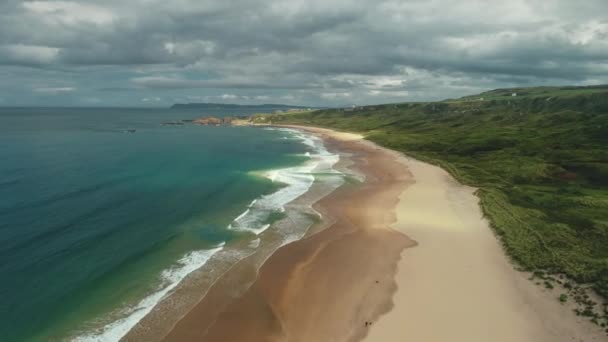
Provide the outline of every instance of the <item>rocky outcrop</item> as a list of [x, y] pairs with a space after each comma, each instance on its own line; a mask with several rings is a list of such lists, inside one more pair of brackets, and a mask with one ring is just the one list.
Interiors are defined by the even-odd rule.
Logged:
[[202, 125], [212, 125], [217, 126], [223, 124], [223, 120], [219, 118], [213, 117], [203, 117], [201, 118], [196, 119], [192, 122], [195, 124]]
[[211, 125], [215, 126], [224, 125], [231, 125], [236, 121], [238, 121], [238, 119], [233, 117], [227, 117], [219, 118], [211, 116], [207, 117], [203, 117], [193, 120], [192, 119], [192, 123], [202, 125]]

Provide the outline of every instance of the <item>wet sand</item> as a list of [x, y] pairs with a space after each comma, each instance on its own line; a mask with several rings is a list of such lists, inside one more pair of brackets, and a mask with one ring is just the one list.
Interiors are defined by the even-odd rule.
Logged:
[[590, 323], [579, 319], [567, 308], [562, 307], [556, 299], [557, 293], [546, 292], [526, 279], [527, 275], [514, 270], [481, 213], [473, 188], [461, 185], [440, 168], [411, 159], [363, 140], [355, 135], [322, 129], [304, 128], [325, 138], [328, 149], [339, 152], [345, 157], [341, 163], [367, 178], [364, 183], [349, 182], [314, 205], [323, 215], [328, 227], [279, 249], [263, 264], [255, 281], [244, 294], [227, 297], [225, 289], [231, 283], [220, 280], [191, 311], [177, 323], [164, 340], [169, 341], [421, 341], [427, 342], [438, 341], [604, 341], [607, 337]]
[[402, 250], [416, 244], [404, 235], [389, 228], [397, 220], [394, 211], [400, 194], [411, 181], [403, 166], [387, 153], [379, 153], [375, 147], [361, 144], [352, 136], [339, 135], [335, 138], [325, 137], [328, 149], [354, 154], [351, 167], [367, 178], [364, 183], [353, 182], [345, 185], [316, 204], [317, 209], [334, 223], [329, 227], [308, 237], [284, 246], [272, 255], [261, 268], [257, 279], [245, 294], [236, 298], [219, 313], [215, 313], [221, 290], [221, 286], [211, 289], [200, 303], [178, 323], [165, 340], [170, 341], [339, 341], [360, 340], [372, 326], [367, 323], [376, 321], [380, 315], [389, 311], [392, 305], [391, 299], [397, 288], [394, 278]]

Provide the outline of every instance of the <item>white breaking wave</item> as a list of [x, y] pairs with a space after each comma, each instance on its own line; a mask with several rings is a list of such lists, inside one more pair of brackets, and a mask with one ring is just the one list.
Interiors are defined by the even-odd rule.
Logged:
[[163, 271], [162, 274], [163, 283], [157, 291], [141, 300], [138, 304], [125, 310], [125, 317], [117, 320], [92, 333], [75, 338], [74, 341], [91, 342], [95, 342], [118, 341], [123, 337], [143, 318], [173, 289], [189, 274], [194, 271], [205, 265], [212, 256], [223, 248], [223, 244], [216, 248], [190, 252], [178, 261], [177, 266]]
[[291, 137], [310, 147], [314, 151], [305, 153], [309, 160], [303, 165], [268, 171], [264, 175], [269, 179], [274, 182], [285, 184], [286, 186], [271, 194], [260, 197], [257, 201], [252, 202], [246, 211], [237, 217], [229, 226], [230, 229], [243, 230], [250, 231], [256, 234], [260, 234], [271, 226], [267, 222], [271, 214], [285, 212], [284, 206], [306, 193], [315, 181], [314, 173], [339, 173], [333, 170], [333, 165], [338, 162], [340, 155], [329, 153], [325, 148], [321, 139], [317, 137], [300, 132], [296, 130], [284, 128], [266, 128], [269, 130], [276, 130], [290, 133]]
[[239, 220], [240, 219], [246, 215], [247, 215], [250, 211], [249, 207], [248, 209], [239, 215], [235, 220]]
[[[339, 155], [330, 153], [325, 148], [321, 139], [296, 130], [284, 128], [265, 128], [287, 132], [291, 135], [281, 139], [296, 139], [313, 149], [305, 154], [309, 159], [304, 165], [268, 171], [263, 175], [274, 182], [280, 182], [286, 186], [273, 193], [253, 200], [245, 211], [235, 218], [228, 228], [233, 229], [251, 231], [258, 235], [270, 227], [267, 221], [272, 213], [285, 213], [285, 205], [289, 203], [306, 193], [315, 181], [314, 173], [335, 174], [342, 174], [332, 168], [339, 161]], [[205, 265], [211, 257], [222, 250], [224, 243], [216, 248], [190, 252], [180, 259], [175, 266], [162, 272], [161, 277], [162, 283], [158, 290], [143, 299], [135, 305], [124, 310], [123, 317], [95, 331], [75, 338], [74, 341], [83, 342], [95, 342], [118, 341], [123, 337], [161, 301], [189, 274]], [[250, 242], [249, 247], [257, 248], [261, 242], [259, 238]], [[294, 239], [288, 239], [283, 242], [286, 243]]]

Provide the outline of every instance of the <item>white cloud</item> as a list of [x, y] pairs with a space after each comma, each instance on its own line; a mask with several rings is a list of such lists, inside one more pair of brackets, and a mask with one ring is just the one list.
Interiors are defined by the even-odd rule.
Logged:
[[97, 24], [105, 24], [111, 22], [116, 18], [113, 12], [106, 8], [96, 5], [86, 4], [70, 1], [25, 1], [22, 5], [26, 10], [42, 16], [47, 19], [55, 19], [66, 24], [75, 24], [81, 22], [87, 22]]
[[578, 26], [570, 30], [566, 30], [565, 34], [573, 43], [585, 45], [591, 43], [598, 43], [603, 42], [604, 45], [608, 44], [606, 37], [608, 37], [608, 22], [601, 22], [594, 20], [588, 22]]
[[329, 99], [346, 98], [350, 98], [352, 94], [349, 92], [326, 92], [319, 95], [322, 97], [320, 98]]
[[175, 50], [175, 44], [170, 42], [168, 42], [163, 44], [164, 48], [169, 54], [174, 54]]
[[382, 96], [388, 98], [398, 98], [407, 97], [411, 94], [410, 93], [409, 91], [389, 91], [375, 90], [371, 90], [367, 93], [372, 96]]
[[8, 45], [0, 46], [0, 56], [4, 55], [6, 59], [17, 61], [28, 64], [48, 64], [53, 62], [57, 59], [60, 49], [54, 47], [30, 45], [18, 44], [13, 45]]

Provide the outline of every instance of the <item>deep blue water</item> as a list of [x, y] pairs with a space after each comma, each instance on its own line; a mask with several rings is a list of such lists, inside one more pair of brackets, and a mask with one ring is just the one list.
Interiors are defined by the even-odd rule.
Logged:
[[[277, 185], [253, 172], [285, 167], [301, 163], [307, 147], [294, 139], [285, 139], [285, 132], [242, 127], [160, 126], [162, 122], [198, 117], [203, 113], [158, 109], [58, 109], [54, 108], [22, 109], [0, 108], [0, 341], [17, 341], [65, 337], [86, 322], [102, 316], [118, 306], [141, 297], [153, 289], [160, 273], [191, 251], [204, 250], [238, 238], [240, 233], [226, 228], [254, 199], [277, 190]], [[128, 129], [136, 129], [135, 133], [124, 133]]]

